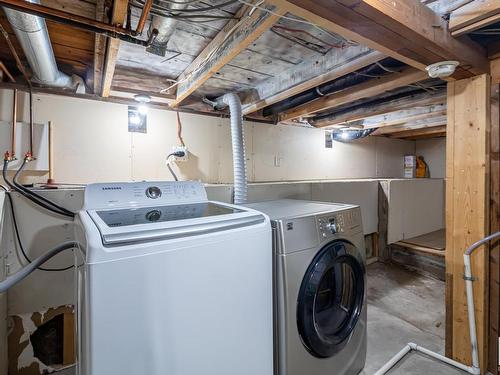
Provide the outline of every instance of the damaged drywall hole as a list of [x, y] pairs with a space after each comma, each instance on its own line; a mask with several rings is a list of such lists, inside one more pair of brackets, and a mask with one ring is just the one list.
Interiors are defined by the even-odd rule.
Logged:
[[61, 365], [63, 364], [64, 342], [64, 314], [60, 314], [58, 315], [39, 326], [30, 337], [30, 341], [32, 345], [34, 357], [39, 359], [45, 366]]

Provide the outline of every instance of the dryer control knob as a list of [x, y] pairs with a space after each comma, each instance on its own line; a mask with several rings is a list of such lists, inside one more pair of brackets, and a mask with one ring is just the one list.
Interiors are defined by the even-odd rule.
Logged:
[[161, 197], [162, 194], [161, 189], [155, 186], [151, 186], [146, 189], [146, 196], [151, 199], [156, 199], [160, 197]]
[[332, 233], [332, 234], [336, 234], [338, 230], [337, 225], [334, 220], [330, 220], [328, 224], [326, 224], [326, 229]]

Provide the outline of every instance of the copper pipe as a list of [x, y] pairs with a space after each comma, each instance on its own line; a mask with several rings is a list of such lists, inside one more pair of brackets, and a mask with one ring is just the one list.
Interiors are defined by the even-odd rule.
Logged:
[[29, 112], [30, 117], [29, 130], [29, 150], [26, 156], [31, 160], [35, 159], [34, 158], [33, 151], [33, 139], [34, 131], [33, 110], [33, 93], [31, 89], [29, 92]]
[[17, 114], [17, 110], [18, 90], [14, 88], [13, 93], [13, 108], [12, 121], [11, 142], [11, 159], [15, 159], [16, 149], [16, 136]]
[[136, 31], [137, 34], [141, 34], [144, 28], [147, 19], [151, 10], [153, 4], [153, 0], [146, 0], [137, 26]]
[[14, 78], [10, 73], [6, 66], [0, 60], [0, 70], [2, 70], [6, 75], [12, 83], [14, 83], [16, 82]]

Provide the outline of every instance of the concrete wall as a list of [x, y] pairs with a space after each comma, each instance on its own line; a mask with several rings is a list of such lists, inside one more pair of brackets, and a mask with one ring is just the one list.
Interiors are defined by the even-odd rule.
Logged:
[[[156, 180], [172, 179], [165, 165], [165, 156], [178, 144], [175, 112], [150, 109], [147, 134], [128, 133], [126, 105], [48, 95], [34, 95], [34, 122], [45, 123], [51, 120], [54, 130], [54, 175], [57, 182], [84, 183], [103, 181]], [[402, 177], [403, 167], [403, 155], [415, 153], [415, 142], [372, 137], [351, 144], [335, 143], [332, 149], [325, 149], [323, 130], [289, 126], [276, 126], [251, 122], [245, 122], [249, 180], [258, 182], [380, 177]], [[229, 119], [181, 113], [184, 140], [191, 153], [189, 162], [178, 164], [177, 170], [182, 179], [198, 179], [208, 183], [230, 183], [232, 179], [232, 164]], [[7, 121], [11, 119], [12, 91], [0, 89], [0, 120]], [[20, 95], [18, 121], [26, 121], [28, 117], [27, 96]], [[38, 180], [44, 180], [47, 176], [41, 175]]]
[[416, 154], [423, 156], [429, 167], [430, 173], [430, 178], [445, 178], [446, 158], [446, 138], [442, 137], [443, 138], [437, 138], [421, 140], [416, 140]]

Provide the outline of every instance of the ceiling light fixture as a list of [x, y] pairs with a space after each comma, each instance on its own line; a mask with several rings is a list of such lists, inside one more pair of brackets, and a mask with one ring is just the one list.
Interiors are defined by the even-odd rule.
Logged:
[[451, 76], [459, 65], [459, 61], [443, 61], [427, 66], [426, 68], [428, 75], [432, 78], [445, 78]]

